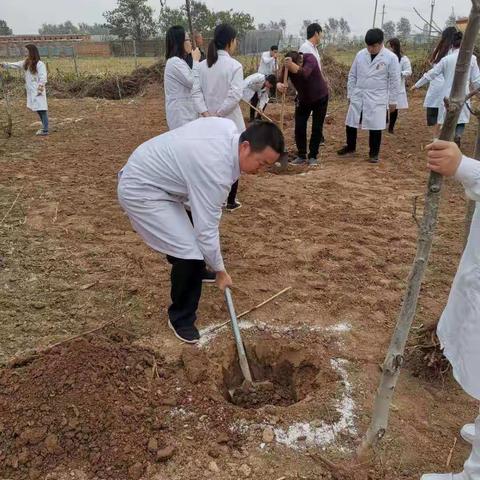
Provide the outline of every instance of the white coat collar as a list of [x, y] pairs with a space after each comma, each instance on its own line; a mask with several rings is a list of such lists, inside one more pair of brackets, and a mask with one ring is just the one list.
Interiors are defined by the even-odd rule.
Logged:
[[228, 52], [224, 50], [218, 50], [218, 56], [230, 56]]
[[233, 171], [233, 177], [235, 181], [239, 178], [241, 173], [239, 161], [239, 144], [240, 134], [235, 134], [232, 139], [232, 145]]
[[387, 51], [385, 46], [384, 45], [372, 62], [371, 59], [371, 55], [368, 50], [369, 49], [365, 49], [365, 53], [367, 57], [370, 61], [372, 65], [375, 64], [385, 56], [386, 51]]

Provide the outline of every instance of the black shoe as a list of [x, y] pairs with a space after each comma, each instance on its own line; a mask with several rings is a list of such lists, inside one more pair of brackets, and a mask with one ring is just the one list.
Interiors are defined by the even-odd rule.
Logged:
[[325, 146], [325, 139], [323, 136], [320, 141], [319, 146]]
[[394, 129], [389, 128], [388, 131], [389, 134], [394, 134]]
[[231, 204], [227, 204], [225, 208], [227, 211], [232, 212], [237, 210], [241, 208], [242, 206], [241, 202], [235, 201], [235, 203]]
[[341, 149], [337, 151], [337, 155], [342, 156], [355, 153], [355, 150], [350, 149], [346, 144], [345, 146], [341, 148]]
[[371, 163], [374, 164], [378, 164], [380, 160], [378, 155], [371, 155], [368, 160], [370, 164]]
[[205, 268], [202, 274], [202, 282], [212, 284], [210, 283], [215, 283], [216, 279], [216, 273]]
[[175, 336], [181, 341], [185, 343], [192, 344], [198, 343], [200, 339], [200, 335], [198, 329], [193, 325], [188, 326], [174, 327], [169, 318], [168, 323], [169, 328], [173, 331]]

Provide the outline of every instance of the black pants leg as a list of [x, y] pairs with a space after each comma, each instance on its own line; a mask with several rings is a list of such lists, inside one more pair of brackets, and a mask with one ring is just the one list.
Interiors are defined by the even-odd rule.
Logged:
[[347, 144], [348, 150], [352, 152], [356, 150], [357, 139], [357, 135], [358, 133], [357, 128], [346, 126], [346, 134]]
[[196, 313], [201, 295], [202, 287], [202, 274], [205, 268], [205, 262], [202, 260], [195, 260], [181, 259], [167, 255], [167, 259], [172, 266], [171, 275], [171, 297], [172, 303], [167, 311], [171, 322], [175, 327], [193, 325], [196, 320]]
[[234, 205], [236, 201], [236, 197], [238, 189], [239, 181], [237, 180], [232, 186], [227, 200], [227, 204], [230, 205]]
[[390, 113], [389, 124], [389, 132], [393, 133], [395, 125], [397, 121], [398, 117], [398, 109], [397, 109], [392, 113]]
[[369, 133], [369, 138], [370, 154], [369, 152], [370, 157], [377, 156], [379, 155], [382, 137], [382, 130], [370, 130]]
[[303, 104], [299, 102], [296, 107], [295, 112], [295, 140], [298, 152], [298, 156], [302, 158], [307, 158], [307, 128], [308, 120], [312, 111], [312, 104]]
[[[251, 100], [250, 99], [250, 103], [253, 107], [257, 107], [259, 100], [258, 93], [255, 93]], [[254, 108], [251, 108], [250, 106], [250, 119], [249, 117], [250, 122], [253, 122], [254, 121], [257, 114], [257, 113]]]
[[316, 158], [318, 154], [319, 148], [320, 143], [323, 138], [323, 129], [325, 118], [327, 113], [328, 105], [328, 96], [323, 98], [316, 102], [312, 106], [312, 130], [309, 147], [309, 158]]

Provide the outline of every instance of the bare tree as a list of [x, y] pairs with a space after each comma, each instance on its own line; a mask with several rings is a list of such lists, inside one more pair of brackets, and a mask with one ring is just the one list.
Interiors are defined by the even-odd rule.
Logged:
[[[402, 306], [390, 344], [384, 362], [379, 386], [377, 392], [371, 422], [358, 453], [361, 455], [383, 438], [387, 430], [390, 407], [401, 368], [404, 362], [404, 353], [407, 340], [416, 311], [421, 285], [423, 280], [431, 249], [433, 237], [437, 222], [440, 197], [443, 181], [443, 177], [437, 173], [431, 172], [429, 177], [423, 216], [419, 231], [416, 254], [409, 277]], [[455, 130], [460, 113], [466, 101], [465, 89], [468, 79], [475, 40], [480, 28], [480, 0], [472, 0], [472, 7], [468, 24], [459, 53], [450, 99], [447, 103], [447, 114], [439, 139], [449, 141], [453, 140]]]

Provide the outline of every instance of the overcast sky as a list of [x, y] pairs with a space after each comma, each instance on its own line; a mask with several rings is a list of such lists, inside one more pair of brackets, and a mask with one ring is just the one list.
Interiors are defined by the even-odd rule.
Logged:
[[[256, 24], [286, 18], [289, 33], [298, 34], [303, 19], [319, 19], [322, 23], [329, 17], [343, 17], [347, 19], [354, 34], [362, 34], [372, 26], [375, 0], [338, 0], [332, 1], [318, 0], [203, 0], [213, 10], [229, 9], [242, 10], [254, 16]], [[42, 23], [59, 23], [70, 19], [73, 23], [84, 22], [90, 23], [103, 22], [102, 12], [116, 7], [116, 0], [0, 0], [0, 19], [5, 19], [15, 34], [37, 33], [38, 29]], [[378, 0], [378, 25], [381, 21], [382, 4], [385, 4], [385, 21], [390, 20], [398, 21], [401, 16], [405, 16], [411, 20], [413, 24], [421, 25], [421, 21], [412, 10], [414, 5], [422, 14], [429, 15], [431, 0]], [[436, 0], [434, 20], [442, 27], [454, 7], [456, 15], [467, 15], [471, 4], [470, 0]], [[167, 5], [176, 7], [184, 2], [181, 0], [167, 0]], [[160, 4], [159, 0], [149, 0], [158, 15]]]

